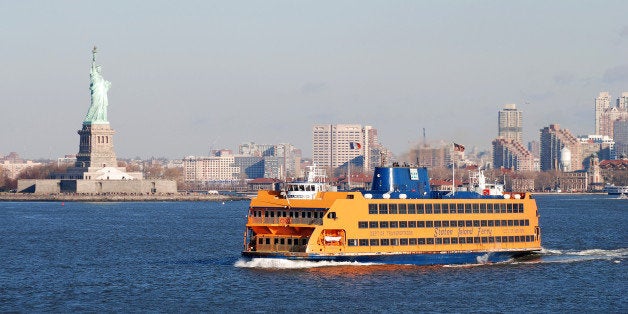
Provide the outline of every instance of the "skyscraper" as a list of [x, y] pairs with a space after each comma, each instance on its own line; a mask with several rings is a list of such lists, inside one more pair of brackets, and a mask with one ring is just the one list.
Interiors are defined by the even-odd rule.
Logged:
[[502, 167], [512, 169], [518, 171], [534, 171], [534, 157], [523, 145], [523, 144], [513, 139], [496, 138], [492, 143], [493, 147], [493, 167], [497, 169]]
[[606, 109], [610, 108], [611, 97], [608, 92], [600, 92], [598, 96], [595, 101], [595, 134], [602, 134], [601, 131], [602, 126], [601, 123], [603, 113]]
[[516, 104], [508, 104], [498, 113], [498, 137], [505, 139], [512, 139], [522, 144], [522, 111], [516, 109]]
[[320, 124], [313, 126], [312, 133], [313, 146], [312, 157], [313, 161], [317, 166], [337, 168], [346, 164], [351, 161], [352, 165], [363, 164], [364, 170], [369, 171], [371, 167], [370, 163], [371, 159], [372, 149], [379, 146], [377, 134], [377, 130], [370, 126], [362, 126], [358, 124]]
[[558, 124], [553, 124], [540, 130], [540, 137], [541, 149], [540, 153], [541, 171], [557, 170], [572, 171], [583, 169], [582, 164], [582, 157], [580, 141], [566, 129], [561, 129]]

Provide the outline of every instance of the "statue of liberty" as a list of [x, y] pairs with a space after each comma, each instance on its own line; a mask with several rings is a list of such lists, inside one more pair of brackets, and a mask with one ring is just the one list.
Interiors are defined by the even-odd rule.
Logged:
[[97, 49], [95, 46], [92, 52], [93, 56], [90, 74], [91, 105], [90, 106], [84, 122], [90, 124], [104, 124], [108, 123], [107, 116], [108, 98], [107, 93], [111, 85], [111, 83], [103, 78], [101, 72], [101, 66], [96, 64], [96, 57]]

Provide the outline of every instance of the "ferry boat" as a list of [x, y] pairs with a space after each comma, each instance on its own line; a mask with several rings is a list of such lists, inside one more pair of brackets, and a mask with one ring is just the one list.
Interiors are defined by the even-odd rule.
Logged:
[[628, 194], [628, 186], [623, 186], [607, 185], [604, 189], [608, 194], [609, 195], [617, 195]]
[[371, 189], [360, 191], [333, 191], [313, 182], [288, 183], [283, 191], [259, 190], [256, 197], [251, 200], [247, 219], [242, 256], [246, 258], [279, 258], [293, 260], [370, 262], [392, 264], [434, 265], [443, 264], [472, 264], [507, 261], [513, 259], [532, 256], [541, 249], [541, 239], [538, 208], [530, 193], [509, 193], [494, 185], [487, 184], [482, 176], [464, 191], [437, 192], [430, 189], [427, 168], [391, 166], [375, 168]]

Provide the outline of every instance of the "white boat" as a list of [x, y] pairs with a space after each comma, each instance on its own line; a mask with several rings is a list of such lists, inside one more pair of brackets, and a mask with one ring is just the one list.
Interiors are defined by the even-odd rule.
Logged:
[[615, 195], [628, 194], [628, 186], [623, 186], [607, 185], [604, 189], [608, 194], [609, 195]]

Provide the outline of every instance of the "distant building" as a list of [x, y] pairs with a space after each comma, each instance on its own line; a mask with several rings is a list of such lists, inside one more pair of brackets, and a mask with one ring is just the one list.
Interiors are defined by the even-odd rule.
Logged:
[[16, 179], [18, 177], [19, 173], [28, 168], [36, 167], [37, 166], [41, 166], [42, 164], [38, 162], [34, 162], [29, 160], [25, 161], [21, 158], [19, 156], [16, 152], [12, 152], [0, 159], [0, 170], [4, 170], [7, 172], [7, 176], [12, 179]]
[[595, 100], [595, 134], [603, 134], [601, 125], [602, 115], [604, 111], [610, 108], [611, 101], [611, 97], [609, 92], [600, 92], [598, 96]]
[[238, 179], [239, 169], [235, 163], [235, 156], [226, 151], [222, 151], [213, 156], [199, 157], [190, 156], [183, 159], [183, 163], [184, 181], [196, 183], [201, 183], [211, 181], [234, 181]]
[[508, 104], [498, 113], [498, 138], [511, 139], [517, 142], [522, 143], [522, 111], [516, 109], [516, 104]]
[[422, 167], [434, 168], [447, 167], [451, 166], [451, 145], [443, 145], [439, 147], [424, 146], [420, 146], [417, 151], [417, 157], [418, 165]]
[[615, 143], [612, 138], [605, 135], [588, 135], [586, 136], [579, 136], [578, 139], [581, 145], [581, 151], [583, 162], [585, 169], [588, 169], [589, 161], [592, 156], [595, 156], [601, 160], [616, 159], [615, 154]]
[[[628, 158], [628, 118], [626, 119], [622, 119], [615, 121], [614, 126], [614, 130], [613, 135], [614, 133], [615, 149], [615, 158]], [[604, 159], [603, 157], [599, 159]]]
[[334, 169], [351, 163], [352, 167], [358, 166], [362, 166], [364, 172], [370, 171], [381, 163], [381, 158], [377, 155], [387, 154], [387, 150], [380, 146], [378, 140], [377, 129], [370, 126], [362, 126], [358, 124], [319, 124], [312, 127], [312, 149], [313, 155], [312, 157], [314, 164], [320, 167], [330, 167]]
[[493, 148], [493, 167], [497, 169], [502, 168], [508, 168], [517, 171], [534, 171], [534, 156], [519, 142], [514, 139], [497, 138], [492, 142]]
[[558, 124], [553, 124], [540, 130], [540, 142], [541, 146], [540, 157], [540, 170], [543, 171], [557, 170], [566, 171], [582, 170], [582, 157], [580, 141], [566, 129], [561, 129]]
[[616, 101], [616, 106], [610, 106], [610, 100], [611, 96], [606, 92], [601, 92], [596, 101], [596, 135], [605, 135], [614, 138], [614, 125], [616, 121], [621, 120], [628, 119], [628, 93], [624, 92]]

